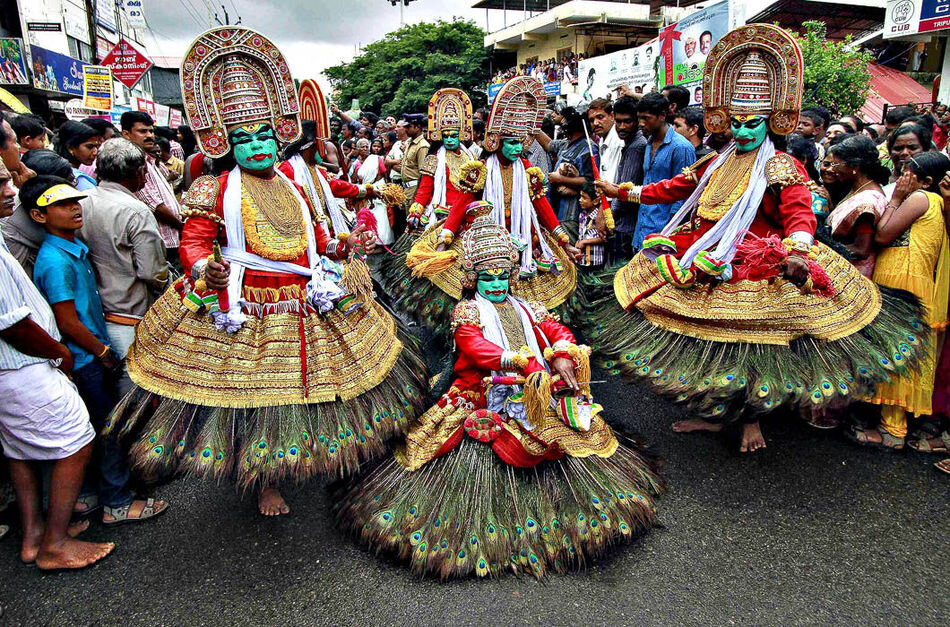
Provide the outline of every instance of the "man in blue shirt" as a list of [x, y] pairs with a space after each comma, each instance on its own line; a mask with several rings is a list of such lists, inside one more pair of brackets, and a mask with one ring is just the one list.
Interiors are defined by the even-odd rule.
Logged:
[[[670, 103], [664, 95], [654, 92], [643, 97], [638, 104], [638, 118], [640, 129], [648, 140], [644, 156], [643, 166], [644, 170], [643, 183], [645, 185], [673, 178], [696, 161], [695, 150], [689, 141], [677, 133], [667, 120]], [[682, 201], [672, 203], [649, 205], [641, 204], [632, 244], [634, 251], [640, 248], [645, 237], [662, 229], [681, 205]]]
[[[108, 344], [109, 338], [96, 279], [89, 257], [89, 249], [75, 234], [83, 225], [81, 204], [77, 201], [86, 197], [62, 178], [44, 175], [27, 182], [20, 191], [20, 199], [34, 221], [43, 225], [47, 233], [34, 265], [34, 282], [52, 307], [58, 328], [74, 359], [73, 379], [89, 411], [90, 420], [97, 433], [104, 428], [106, 420], [118, 401], [118, 381], [121, 374], [121, 364]], [[96, 461], [91, 464], [76, 506], [78, 515], [89, 515], [103, 507], [103, 523], [109, 525], [147, 519], [164, 512], [168, 505], [160, 500], [135, 500], [128, 486], [129, 472], [127, 461], [113, 440], [97, 442]]]
[[584, 127], [587, 123], [587, 118], [572, 107], [563, 109], [562, 128], [568, 141], [559, 150], [554, 168], [548, 176], [550, 185], [548, 194], [551, 205], [557, 215], [558, 219], [573, 236], [578, 232], [579, 199], [580, 189], [586, 181], [593, 181], [596, 176], [594, 165], [595, 161], [599, 170], [599, 156], [596, 146], [593, 146], [594, 161], [591, 157], [590, 146], [587, 141]]

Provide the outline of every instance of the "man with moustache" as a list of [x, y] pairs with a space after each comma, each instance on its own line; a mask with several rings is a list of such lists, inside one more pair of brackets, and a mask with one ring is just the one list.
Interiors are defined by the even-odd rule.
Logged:
[[637, 224], [638, 207], [636, 203], [621, 202], [615, 195], [620, 183], [629, 182], [639, 186], [643, 181], [643, 160], [647, 141], [638, 127], [636, 98], [625, 96], [618, 99], [613, 105], [613, 122], [612, 130], [623, 143], [620, 153], [620, 158], [613, 177], [609, 179], [605, 177], [595, 183], [600, 192], [612, 197], [611, 206], [615, 220], [615, 232], [609, 249], [612, 262], [631, 258], [633, 234]]
[[625, 143], [619, 136], [615, 128], [613, 106], [610, 101], [602, 98], [597, 98], [588, 105], [587, 115], [592, 132], [599, 138], [600, 168], [600, 178], [613, 183]]
[[123, 137], [138, 145], [146, 154], [146, 176], [145, 185], [134, 195], [149, 207], [157, 219], [161, 236], [166, 248], [168, 261], [177, 265], [181, 231], [183, 226], [179, 204], [173, 189], [154, 156], [155, 147], [154, 122], [149, 114], [141, 111], [129, 111], [122, 114], [120, 122]]

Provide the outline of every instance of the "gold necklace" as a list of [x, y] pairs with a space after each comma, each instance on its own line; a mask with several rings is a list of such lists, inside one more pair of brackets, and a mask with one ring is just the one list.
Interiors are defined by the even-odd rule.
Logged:
[[711, 177], [699, 200], [697, 213], [700, 217], [714, 222], [719, 220], [732, 208], [748, 187], [755, 162], [758, 149], [739, 156], [735, 151], [729, 155], [725, 163], [716, 170]]
[[500, 319], [501, 325], [510, 350], [517, 351], [523, 346], [527, 345], [523, 326], [520, 317], [512, 304], [506, 301], [501, 303], [496, 303], [495, 307]]
[[841, 201], [837, 204], [840, 205], [847, 200], [853, 196], [857, 194], [866, 187], [876, 181], [870, 180], [848, 193]]
[[513, 184], [513, 169], [512, 164], [504, 165], [500, 164], [502, 180], [503, 184], [505, 207], [504, 206], [506, 218], [510, 216]]
[[446, 151], [446, 162], [449, 172], [449, 181], [455, 189], [459, 189], [459, 183], [458, 174], [461, 167], [468, 161], [468, 157], [460, 151], [456, 153], [453, 151]]
[[278, 233], [285, 237], [296, 237], [303, 231], [303, 217], [299, 201], [293, 191], [282, 181], [275, 177], [269, 180], [250, 175], [242, 176], [242, 181], [258, 209]]

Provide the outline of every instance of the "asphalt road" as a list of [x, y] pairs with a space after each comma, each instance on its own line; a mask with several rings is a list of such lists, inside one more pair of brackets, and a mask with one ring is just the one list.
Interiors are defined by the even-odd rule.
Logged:
[[156, 494], [173, 502], [173, 510], [154, 522], [107, 531], [96, 524], [85, 537], [117, 542], [117, 551], [104, 562], [82, 572], [46, 574], [19, 564], [16, 531], [0, 543], [0, 624], [196, 624], [227, 625], [293, 623], [329, 625], [422, 624], [840, 624], [945, 624], [950, 611], [950, 477], [934, 471], [932, 455], [886, 454], [856, 447], [833, 434], [814, 431], [786, 417], [764, 424], [769, 448], [746, 458], [721, 436], [673, 434], [668, 426], [678, 411], [645, 391], [611, 382], [595, 391], [612, 418], [644, 436], [665, 460], [664, 475], [670, 487], [660, 503], [661, 527], [579, 574], [552, 577], [543, 583], [522, 577], [440, 583], [415, 577], [400, 564], [375, 557], [333, 528], [325, 490], [317, 484], [286, 491], [294, 512], [277, 520], [258, 516], [253, 498], [242, 499], [231, 486], [179, 481], [161, 487]]

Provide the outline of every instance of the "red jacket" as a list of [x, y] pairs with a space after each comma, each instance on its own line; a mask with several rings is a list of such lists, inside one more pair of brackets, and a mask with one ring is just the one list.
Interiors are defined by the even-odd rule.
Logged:
[[[811, 207], [812, 201], [811, 192], [803, 182], [808, 180], [807, 172], [802, 164], [787, 154], [777, 152], [776, 157], [794, 165], [795, 171], [800, 178], [791, 177], [781, 181], [772, 182], [765, 194], [759, 211], [749, 229], [751, 233], [764, 237], [775, 234], [783, 238], [802, 230], [813, 235], [818, 224]], [[667, 180], [647, 185], [640, 190], [640, 201], [645, 204], [658, 204], [686, 200], [696, 188], [698, 181], [712, 161], [708, 161], [697, 169], [693, 178], [682, 174]], [[683, 252], [716, 222], [695, 216], [692, 229], [684, 229], [673, 236], [679, 252]]]
[[[452, 204], [450, 210], [449, 215], [443, 228], [448, 230], [457, 236], [465, 218], [465, 210], [468, 204], [482, 198], [482, 192], [461, 192]], [[543, 192], [539, 194], [535, 193], [535, 198], [532, 203], [537, 214], [540, 225], [549, 231], [554, 231], [560, 224], [546, 196]], [[510, 208], [505, 207], [506, 227], [510, 232], [511, 227], [510, 216]], [[522, 158], [522, 162], [526, 170], [531, 167], [530, 162]]]

